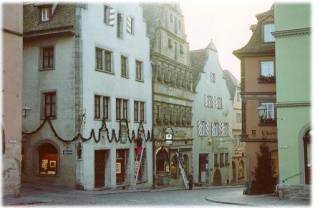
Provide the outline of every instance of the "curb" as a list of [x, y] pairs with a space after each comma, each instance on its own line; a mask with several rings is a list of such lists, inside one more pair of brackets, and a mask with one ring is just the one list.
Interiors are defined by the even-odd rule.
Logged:
[[206, 197], [205, 200], [216, 203], [223, 204], [235, 205], [244, 206], [256, 206], [254, 205], [241, 203], [231, 202], [220, 201], [211, 199], [208, 197]]

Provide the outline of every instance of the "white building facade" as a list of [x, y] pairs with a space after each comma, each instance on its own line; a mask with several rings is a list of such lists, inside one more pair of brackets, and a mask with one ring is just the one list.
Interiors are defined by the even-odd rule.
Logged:
[[232, 175], [231, 170], [231, 160], [233, 152], [232, 131], [232, 104], [223, 74], [223, 71], [219, 63], [217, 51], [212, 41], [205, 49], [191, 51], [191, 64], [194, 69], [194, 79], [195, 95], [193, 105], [193, 115], [192, 119], [193, 127], [193, 178], [195, 183], [219, 185], [224, 185], [230, 183]]
[[[149, 40], [146, 36], [146, 26], [143, 20], [142, 9], [138, 4], [47, 4], [41, 5], [32, 4], [25, 6], [25, 16], [28, 20], [25, 24], [25, 33], [29, 38], [25, 39], [24, 56], [24, 69], [27, 73], [24, 77], [24, 103], [32, 109], [24, 124], [26, 157], [33, 158], [26, 163], [25, 180], [31, 182], [40, 180], [45, 183], [72, 186], [82, 189], [91, 190], [105, 188], [118, 188], [124, 186], [152, 186], [152, 150], [151, 139], [152, 117], [152, 92], [149, 44]], [[144, 149], [137, 181], [135, 181], [135, 160], [140, 150]], [[36, 17], [40, 18], [38, 26], [32, 24]], [[46, 17], [46, 7], [51, 15]], [[138, 133], [139, 126], [144, 130]]]

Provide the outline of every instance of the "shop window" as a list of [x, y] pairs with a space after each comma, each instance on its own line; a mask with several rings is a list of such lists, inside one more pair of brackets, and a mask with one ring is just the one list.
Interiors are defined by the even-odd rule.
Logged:
[[48, 143], [45, 143], [41, 145], [38, 150], [39, 152], [39, 174], [42, 175], [55, 175], [57, 174], [58, 160], [58, 153], [56, 148], [52, 145]]
[[238, 178], [240, 179], [244, 179], [244, 163], [242, 160], [239, 162], [238, 171]]
[[178, 159], [176, 154], [175, 154], [172, 159], [170, 166], [170, 168], [171, 178], [176, 179], [178, 178], [179, 169], [178, 164]]

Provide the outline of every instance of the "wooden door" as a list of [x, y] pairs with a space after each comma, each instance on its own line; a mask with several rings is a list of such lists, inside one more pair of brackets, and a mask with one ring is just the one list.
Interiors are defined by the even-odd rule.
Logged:
[[96, 150], [95, 153], [95, 187], [97, 188], [106, 186], [105, 185], [105, 165], [106, 151], [104, 150]]

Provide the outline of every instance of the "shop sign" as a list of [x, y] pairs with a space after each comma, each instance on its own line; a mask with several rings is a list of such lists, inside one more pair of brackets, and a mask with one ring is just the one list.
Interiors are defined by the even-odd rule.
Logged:
[[63, 155], [72, 155], [73, 153], [74, 152], [70, 149], [66, 149], [64, 150], [63, 151]]

